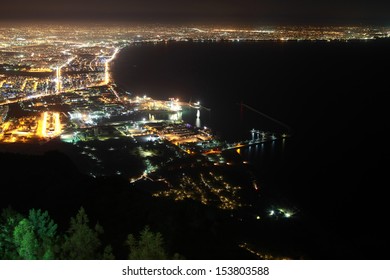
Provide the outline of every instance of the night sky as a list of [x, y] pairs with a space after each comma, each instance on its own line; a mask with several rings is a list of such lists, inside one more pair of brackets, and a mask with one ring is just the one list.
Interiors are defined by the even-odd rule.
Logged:
[[104, 1], [98, 0], [69, 0], [65, 1], [55, 0], [11, 0], [0, 4], [1, 19], [8, 21], [20, 21], [57, 20], [72, 21], [76, 20], [95, 21], [117, 21], [163, 23], [233, 23], [256, 24], [311, 24], [315, 25], [330, 24], [369, 24], [390, 25], [390, 0], [322, 0], [318, 1], [308, 0], [215, 0], [211, 1], [199, 0], [111, 0]]

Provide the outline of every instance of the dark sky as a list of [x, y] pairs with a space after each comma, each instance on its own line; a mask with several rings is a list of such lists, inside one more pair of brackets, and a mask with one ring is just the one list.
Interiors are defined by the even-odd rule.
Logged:
[[147, 22], [156, 23], [160, 22], [229, 23], [273, 24], [371, 24], [390, 25], [390, 0], [322, 0], [318, 1], [308, 0], [217, 0], [211, 1], [199, 0], [73, 0], [10, 0], [0, 2], [0, 19], [5, 20], [62, 20], [69, 21], [76, 20], [101, 21], [105, 20], [112, 21]]

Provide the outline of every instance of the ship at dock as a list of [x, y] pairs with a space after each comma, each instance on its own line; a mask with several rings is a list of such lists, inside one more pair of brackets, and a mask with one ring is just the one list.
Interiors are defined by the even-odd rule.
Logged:
[[189, 102], [189, 106], [196, 109], [200, 109], [201, 107], [199, 100], [198, 102]]

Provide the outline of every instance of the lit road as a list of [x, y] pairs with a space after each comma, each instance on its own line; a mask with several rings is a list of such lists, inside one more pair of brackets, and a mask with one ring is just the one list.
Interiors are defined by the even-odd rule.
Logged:
[[111, 82], [111, 78], [109, 74], [110, 71], [109, 67], [109, 63], [114, 60], [116, 56], [120, 49], [121, 48], [115, 48], [113, 55], [108, 59], [105, 62], [105, 76], [104, 85], [106, 85], [110, 83]]
[[70, 57], [67, 62], [62, 65], [57, 67], [56, 72], [56, 80], [57, 86], [56, 84], [57, 92], [57, 93], [61, 92], [62, 88], [61, 77], [61, 69], [66, 66], [70, 64], [76, 57]]
[[[72, 56], [63, 64], [56, 67], [55, 72], [55, 93], [39, 92], [39, 93], [24, 97], [13, 99], [15, 100], [8, 100], [0, 102], [0, 106], [9, 104], [16, 103], [42, 97], [56, 95], [62, 92], [68, 91], [71, 89], [65, 90], [63, 89], [62, 84], [61, 69], [69, 65], [72, 61], [76, 59], [76, 56]], [[110, 74], [109, 63], [115, 59], [117, 54], [121, 48], [117, 47], [118, 48], [114, 48], [113, 54], [105, 61], [105, 65], [104, 80], [101, 84], [97, 83], [92, 86], [101, 85], [109, 85], [112, 81]], [[116, 96], [120, 102], [120, 97], [113, 87], [110, 87], [112, 91]], [[27, 81], [26, 79], [22, 85], [23, 90], [26, 85]], [[71, 90], [75, 90], [85, 88], [84, 86], [79, 88], [72, 88]], [[6, 80], [1, 80], [0, 85], [2, 86]], [[89, 65], [91, 69], [92, 62], [97, 59], [96, 58], [91, 61]], [[38, 85], [36, 82], [33, 89], [36, 90]]]
[[[110, 74], [109, 63], [114, 60], [117, 54], [120, 50], [120, 48], [115, 48], [113, 55], [108, 59], [105, 62], [105, 69], [104, 82], [100, 85], [109, 85], [111, 82], [111, 78]], [[116, 97], [117, 97], [118, 101], [122, 101], [121, 100], [118, 94], [112, 86], [110, 86], [111, 91], [113, 92]]]
[[[0, 106], [9, 104], [16, 103], [33, 99], [38, 98], [50, 96], [57, 95], [62, 92], [66, 92], [71, 90], [75, 90], [85, 88], [85, 87], [76, 88], [64, 90], [62, 87], [61, 76], [61, 70], [64, 66], [65, 67], [71, 63], [76, 57], [70, 57], [67, 62], [62, 65], [58, 66], [56, 69], [56, 80], [55, 78], [56, 86], [56, 91], [53, 93], [39, 93], [32, 95], [15, 99], [13, 100], [8, 100], [1, 102], [0, 101]], [[119, 52], [120, 48], [116, 48], [112, 56], [106, 61], [105, 76], [105, 81], [99, 85], [107, 85], [111, 82], [111, 78], [109, 74], [109, 65], [108, 63], [115, 59], [116, 54]], [[120, 98], [118, 94], [114, 89], [113, 87], [109, 87], [116, 96], [119, 101], [121, 99]], [[35, 88], [37, 85], [36, 83]]]
[[5, 105], [9, 104], [16, 103], [23, 101], [30, 100], [36, 98], [38, 98], [48, 96], [57, 95], [58, 93], [42, 93], [34, 95], [33, 95], [21, 98], [16, 99], [11, 101], [10, 100], [6, 100], [6, 101], [0, 103], [0, 105]]
[[65, 67], [66, 66], [72, 61], [76, 58], [74, 57], [70, 57], [67, 62], [62, 65], [57, 67], [56, 70], [56, 92], [54, 93], [40, 93], [16, 99], [11, 101], [9, 100], [3, 101], [5, 102], [0, 102], [0, 105], [5, 105], [13, 103], [17, 103], [23, 101], [31, 100], [31, 99], [43, 97], [48, 96], [56, 95], [60, 93], [62, 89], [61, 84], [61, 68]]

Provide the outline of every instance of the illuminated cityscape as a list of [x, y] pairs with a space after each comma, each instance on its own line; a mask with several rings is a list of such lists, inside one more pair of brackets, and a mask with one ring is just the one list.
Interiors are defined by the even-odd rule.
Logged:
[[[121, 49], [128, 45], [140, 43], [163, 43], [169, 41], [235, 41], [282, 41], [321, 40], [330, 41], [369, 40], [390, 37], [390, 30], [385, 28], [351, 27], [325, 27], [319, 28], [283, 27], [260, 29], [244, 29], [205, 27], [166, 27], [157, 25], [144, 27], [106, 27], [98, 26], [85, 28], [70, 26], [62, 26], [55, 28], [51, 26], [38, 26], [11, 28], [1, 28], [0, 53], [0, 99], [2, 122], [0, 139], [4, 142], [26, 141], [30, 139], [43, 139], [61, 135], [71, 120], [74, 125], [85, 128], [97, 123], [97, 120], [114, 115], [127, 115], [135, 111], [165, 110], [179, 113], [169, 116], [175, 120], [180, 119], [179, 112], [183, 103], [178, 102], [153, 100], [149, 98], [134, 97], [122, 92], [117, 92], [114, 81], [110, 78], [110, 64]], [[23, 110], [36, 113], [26, 119], [7, 118], [10, 104], [19, 103]], [[179, 140], [170, 133], [163, 133], [163, 137], [177, 143], [194, 142], [193, 139]], [[48, 123], [46, 110], [61, 106], [61, 115], [56, 112], [51, 113]], [[203, 132], [202, 141], [210, 140], [210, 136]], [[148, 113], [148, 121], [153, 120], [154, 116]], [[197, 104], [184, 104], [192, 107]], [[47, 133], [46, 128], [54, 131]]]
[[[187, 227], [193, 229], [199, 224], [218, 233], [231, 230], [232, 245], [246, 257], [258, 259], [291, 259], [304, 257], [305, 253], [295, 249], [269, 249], [260, 237], [257, 245], [250, 241], [257, 238], [254, 228], [260, 232], [267, 227], [271, 228], [266, 238], [272, 239], [274, 229], [282, 234], [285, 227], [289, 227], [301, 218], [301, 209], [293, 203], [275, 199], [276, 203], [263, 200], [263, 183], [255, 173], [251, 162], [245, 156], [246, 150], [256, 152], [257, 157], [264, 157], [265, 145], [280, 145], [284, 149], [293, 133], [291, 127], [254, 108], [251, 103], [238, 103], [242, 115], [245, 108], [280, 127], [275, 131], [262, 127], [266, 122], [258, 121], [255, 127], [246, 130], [247, 137], [236, 141], [228, 141], [217, 135], [212, 127], [204, 126], [200, 119], [215, 108], [208, 108], [207, 100], [193, 102], [187, 95], [174, 92], [164, 98], [153, 97], [146, 94], [132, 93], [118, 85], [112, 74], [112, 67], [123, 50], [132, 46], [168, 46], [173, 43], [217, 44], [221, 42], [236, 45], [247, 43], [272, 42], [280, 45], [294, 43], [349, 44], [359, 42], [374, 42], [390, 39], [390, 27], [343, 26], [321, 27], [284, 26], [255, 28], [243, 27], [154, 25], [95, 25], [86, 27], [73, 25], [32, 25], [26, 27], [0, 27], [0, 145], [2, 153], [25, 151], [37, 154], [57, 149], [67, 154], [81, 172], [97, 182], [103, 178], [122, 178], [129, 189], [147, 193], [149, 199], [177, 204], [188, 203], [188, 209], [194, 203], [214, 209], [209, 216], [196, 217]], [[196, 117], [193, 124], [185, 120], [188, 113]], [[217, 103], [224, 107], [225, 96], [222, 92]], [[154, 214], [151, 210], [141, 217], [152, 220]], [[214, 222], [214, 216], [222, 215], [221, 221]], [[275, 87], [284, 81], [275, 81]], [[222, 123], [224, 117], [217, 116]], [[238, 228], [244, 229], [237, 235]], [[265, 82], [259, 78], [259, 83]]]

